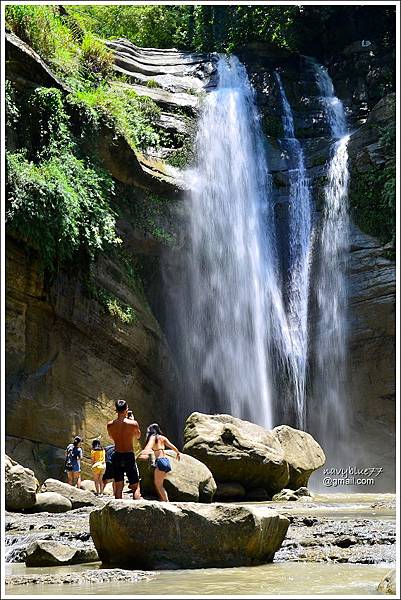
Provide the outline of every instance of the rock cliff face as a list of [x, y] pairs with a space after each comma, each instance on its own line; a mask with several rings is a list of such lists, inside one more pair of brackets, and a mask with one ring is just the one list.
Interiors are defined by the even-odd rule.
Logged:
[[[88, 295], [84, 273], [78, 263], [76, 269], [60, 270], [52, 276], [43, 273], [37, 254], [25, 241], [9, 235], [6, 242], [7, 278], [7, 385], [6, 389], [7, 415], [7, 450], [12, 457], [33, 468], [41, 481], [49, 477], [63, 478], [64, 449], [74, 435], [79, 434], [84, 438], [83, 474], [90, 474], [89, 460], [91, 439], [99, 435], [108, 444], [106, 424], [113, 416], [115, 399], [126, 399], [144, 431], [149, 423], [158, 421], [170, 432], [172, 423], [172, 392], [177, 384], [176, 368], [165, 337], [149, 305], [149, 298], [118, 256], [103, 257], [96, 265], [91, 285], [95, 292]], [[118, 230], [126, 255], [140, 270], [158, 272], [158, 261], [166, 241], [141, 229], [132, 219], [132, 210], [152, 194], [176, 201], [180, 195], [180, 185], [164, 162], [154, 157], [135, 153], [124, 137], [106, 128], [94, 141], [96, 150], [106, 169], [129, 192], [133, 206], [119, 210]], [[189, 111], [193, 118], [199, 103], [198, 95], [176, 92], [180, 86], [202, 89], [209, 77], [210, 64], [205, 56], [156, 51], [142, 54], [139, 61], [153, 74], [169, 71], [166, 85], [171, 91], [135, 85], [136, 93], [152, 96], [162, 107], [161, 126], [177, 133], [187, 126], [188, 120], [180, 111]], [[13, 34], [7, 36], [8, 77], [20, 90], [41, 85], [61, 88], [65, 93], [69, 91], [34, 52]], [[106, 310], [96, 291], [98, 287], [132, 309], [135, 317], [130, 324]], [[114, 46], [127, 53], [138, 52], [132, 45], [116, 42]], [[124, 72], [131, 67], [129, 57], [123, 64]], [[171, 112], [176, 108], [181, 109], [176, 117]]]
[[134, 307], [138, 319], [131, 325], [116, 321], [97, 301], [86, 297], [80, 275], [59, 273], [50, 284], [45, 281], [39, 265], [33, 254], [20, 242], [10, 238], [7, 243], [7, 448], [11, 455], [33, 467], [41, 479], [47, 476], [60, 477], [65, 446], [76, 433], [85, 439], [84, 454], [88, 457], [91, 438], [101, 434], [107, 441], [106, 424], [113, 415], [113, 401], [120, 397], [126, 399], [142, 426], [158, 420], [168, 423], [168, 387], [174, 380], [175, 370], [165, 338], [144, 297], [127, 285], [120, 265], [112, 260], [102, 260], [98, 265], [96, 281], [100, 281], [117, 297]]

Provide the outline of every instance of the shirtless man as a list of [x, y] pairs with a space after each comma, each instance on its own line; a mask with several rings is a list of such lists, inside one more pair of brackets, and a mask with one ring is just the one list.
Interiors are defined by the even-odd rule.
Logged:
[[115, 451], [112, 457], [112, 462], [114, 474], [115, 490], [115, 499], [121, 499], [124, 485], [124, 473], [126, 473], [129, 481], [129, 487], [133, 492], [133, 498], [136, 500], [142, 499], [140, 491], [139, 478], [139, 474], [133, 449], [133, 438], [140, 439], [141, 432], [137, 421], [133, 418], [128, 418], [128, 406], [125, 400], [117, 400], [115, 404], [117, 414], [117, 418], [107, 424], [108, 433], [115, 443]]

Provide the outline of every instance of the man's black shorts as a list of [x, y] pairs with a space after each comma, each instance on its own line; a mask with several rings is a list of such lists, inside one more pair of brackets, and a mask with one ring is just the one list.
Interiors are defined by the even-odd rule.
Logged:
[[114, 452], [112, 459], [112, 464], [114, 472], [114, 480], [116, 483], [119, 482], [124, 481], [124, 473], [126, 473], [128, 480], [130, 484], [134, 484], [139, 482], [139, 474], [136, 462], [134, 452], [128, 452], [124, 453], [120, 452]]
[[114, 479], [114, 471], [113, 466], [111, 462], [106, 462], [106, 468], [102, 478], [104, 482], [105, 481], [106, 481]]

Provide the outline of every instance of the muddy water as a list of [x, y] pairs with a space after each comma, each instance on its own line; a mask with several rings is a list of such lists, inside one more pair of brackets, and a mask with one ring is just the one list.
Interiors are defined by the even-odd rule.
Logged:
[[[377, 595], [377, 585], [385, 574], [394, 566], [393, 539], [389, 533], [395, 520], [394, 494], [329, 494], [319, 495], [296, 502], [281, 503], [263, 502], [293, 519], [282, 549], [276, 555], [275, 562], [269, 565], [224, 569], [178, 570], [155, 572], [153, 578], [135, 583], [129, 582], [64, 584], [32, 584], [7, 586], [7, 595], [30, 596], [40, 595], [57, 596], [95, 595], [99, 597], [110, 595], [141, 595], [153, 597], [159, 595], [264, 595], [346, 595]], [[349, 550], [335, 547], [340, 554], [333, 561], [333, 539], [344, 534], [352, 536], [359, 530], [363, 533], [366, 526], [369, 538], [376, 536], [376, 546], [365, 545], [361, 549], [371, 551], [367, 559], [365, 554], [350, 554], [343, 563], [341, 553]], [[6, 565], [5, 575], [33, 575], [81, 573], [86, 570], [102, 569], [100, 563], [63, 567], [41, 568], [26, 568], [24, 563], [10, 563]], [[286, 549], [285, 544], [292, 541], [303, 543], [303, 537], [313, 535], [314, 527], [303, 527], [304, 515], [317, 522], [317, 538], [323, 537], [328, 549], [302, 557], [296, 550]], [[377, 564], [360, 564], [365, 562], [374, 562]]]
[[[153, 580], [134, 583], [93, 584], [67, 585], [29, 585], [10, 587], [6, 594], [43, 595], [78, 595], [91, 594], [101, 597], [105, 595], [194, 595], [319, 595], [377, 595], [377, 585], [388, 570], [390, 566], [313, 563], [273, 563], [268, 565], [244, 568], [184, 570], [158, 572]], [[44, 569], [28, 569], [20, 564], [6, 566], [6, 575], [43, 573]], [[54, 567], [46, 569], [47, 573], [71, 573], [71, 567]], [[74, 572], [95, 568], [95, 564], [74, 566]]]
[[339, 493], [327, 494], [313, 494], [312, 498], [308, 497], [304, 497], [296, 502], [269, 502], [251, 503], [254, 504], [263, 504], [287, 514], [318, 516], [335, 519], [345, 519], [368, 518], [371, 520], [380, 519], [378, 520], [395, 519], [395, 509], [393, 505], [395, 495], [391, 493], [387, 494]]

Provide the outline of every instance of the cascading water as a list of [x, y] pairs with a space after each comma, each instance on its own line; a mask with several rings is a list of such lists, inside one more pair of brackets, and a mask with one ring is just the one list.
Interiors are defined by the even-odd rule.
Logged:
[[322, 104], [334, 142], [332, 148], [327, 174], [328, 181], [324, 189], [325, 203], [320, 239], [320, 267], [317, 284], [317, 302], [319, 314], [316, 347], [316, 358], [317, 368], [315, 394], [319, 399], [319, 410], [316, 416], [319, 438], [324, 440], [332, 459], [338, 458], [341, 447], [341, 440], [345, 438], [347, 422], [345, 379], [346, 375], [347, 330], [346, 324], [347, 304], [346, 262], [349, 246], [349, 221], [347, 196], [349, 175], [347, 146], [349, 139], [343, 105], [341, 101], [335, 96], [332, 82], [325, 68], [313, 63]]
[[283, 108], [283, 122], [284, 138], [280, 141], [290, 158], [289, 179], [289, 261], [288, 302], [288, 314], [292, 346], [289, 361], [293, 396], [296, 408], [297, 426], [304, 430], [306, 407], [305, 395], [308, 352], [308, 306], [310, 259], [312, 233], [311, 200], [310, 189], [305, 167], [304, 153], [301, 144], [295, 137], [293, 114], [279, 74], [276, 70], [275, 74], [280, 91]]
[[268, 427], [273, 427], [272, 406], [272, 362], [276, 359], [285, 361], [289, 351], [289, 334], [279, 286], [275, 247], [274, 218], [264, 146], [252, 89], [245, 69], [236, 57], [221, 57], [218, 62], [218, 86], [206, 96], [195, 146], [197, 166], [187, 173], [189, 193], [188, 235], [189, 247], [182, 272], [185, 282], [178, 301], [177, 313], [181, 328], [181, 360], [185, 361], [187, 380], [185, 395], [185, 409], [226, 412]]

